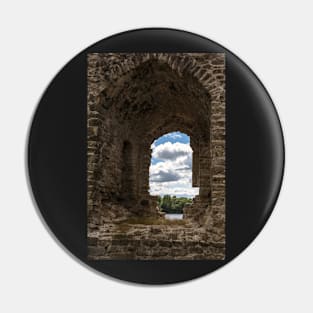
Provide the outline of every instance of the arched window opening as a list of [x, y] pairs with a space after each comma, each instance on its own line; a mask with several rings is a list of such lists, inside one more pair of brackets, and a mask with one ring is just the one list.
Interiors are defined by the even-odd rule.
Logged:
[[152, 152], [149, 174], [149, 191], [151, 195], [158, 196], [158, 207], [165, 213], [165, 217], [169, 219], [183, 219], [183, 208], [191, 204], [194, 197], [199, 194], [199, 188], [192, 187], [192, 177], [193, 155], [193, 151], [190, 145], [190, 137], [182, 132], [177, 131], [165, 134], [154, 141], [151, 146]]

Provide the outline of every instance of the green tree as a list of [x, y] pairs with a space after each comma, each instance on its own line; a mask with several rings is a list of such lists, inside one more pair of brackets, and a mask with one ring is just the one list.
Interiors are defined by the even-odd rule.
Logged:
[[162, 197], [160, 196], [158, 196], [157, 201], [158, 206], [161, 207]]
[[175, 196], [171, 197], [170, 195], [164, 195], [163, 198], [160, 199], [159, 205], [164, 212], [169, 213], [183, 213], [183, 209], [186, 204], [192, 203], [192, 199], [191, 199], [184, 197], [178, 198]]
[[161, 203], [161, 207], [165, 212], [169, 212], [171, 210], [172, 206], [172, 200], [170, 195], [164, 195]]

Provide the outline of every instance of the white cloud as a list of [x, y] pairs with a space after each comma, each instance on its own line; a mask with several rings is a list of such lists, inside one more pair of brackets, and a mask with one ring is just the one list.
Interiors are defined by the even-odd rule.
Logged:
[[175, 195], [179, 197], [193, 197], [198, 194], [198, 188], [192, 188], [192, 150], [189, 144], [167, 142], [156, 146], [152, 146], [153, 151], [152, 153], [152, 157], [160, 161], [150, 166], [150, 193], [154, 195], [164, 195], [166, 194]]
[[153, 182], [163, 182], [176, 181], [180, 179], [180, 176], [178, 172], [167, 163], [165, 162], [160, 162], [154, 165], [151, 165], [150, 170], [150, 181]]
[[199, 188], [194, 188], [190, 187], [191, 184], [187, 182], [183, 182], [179, 183], [175, 182], [161, 183], [150, 182], [150, 193], [153, 195], [158, 195], [163, 196], [167, 194], [171, 195], [171, 196], [175, 195], [177, 197], [186, 197], [191, 198], [199, 194]]
[[189, 144], [186, 144], [177, 142], [173, 143], [169, 142], [164, 143], [157, 146], [156, 147], [152, 145], [153, 153], [152, 152], [152, 157], [157, 158], [157, 159], [166, 161], [167, 160], [176, 160], [178, 157], [183, 156], [187, 156], [191, 154], [192, 150]]

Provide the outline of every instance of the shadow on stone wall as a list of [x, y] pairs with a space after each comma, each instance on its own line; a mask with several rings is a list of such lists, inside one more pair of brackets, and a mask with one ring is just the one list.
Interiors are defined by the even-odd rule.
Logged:
[[[225, 255], [225, 64], [224, 53], [142, 53], [138, 54], [108, 53], [102, 54], [94, 53], [88, 55], [88, 132], [87, 136], [88, 166], [88, 252], [91, 259], [223, 259]], [[151, 157], [151, 145], [154, 140], [164, 134], [173, 131], [181, 131], [189, 136], [193, 152], [193, 187], [199, 187], [199, 196], [195, 197], [192, 204], [184, 210], [184, 218], [182, 223], [166, 222], [157, 206], [157, 198], [149, 194], [149, 169]]]

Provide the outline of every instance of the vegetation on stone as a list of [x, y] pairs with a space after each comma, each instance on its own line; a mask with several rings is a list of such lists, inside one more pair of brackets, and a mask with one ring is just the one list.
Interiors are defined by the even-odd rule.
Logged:
[[162, 197], [158, 196], [158, 204], [160, 208], [161, 208], [163, 212], [173, 214], [183, 214], [183, 209], [186, 204], [190, 204], [192, 203], [192, 199], [184, 197], [179, 198], [175, 196], [171, 197], [170, 195], [165, 195]]

